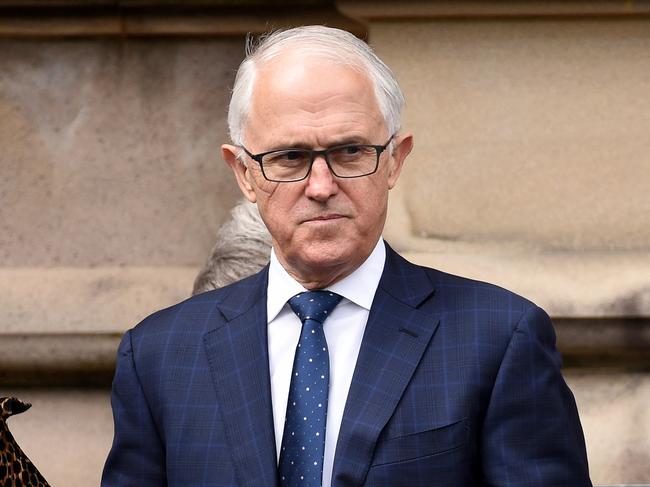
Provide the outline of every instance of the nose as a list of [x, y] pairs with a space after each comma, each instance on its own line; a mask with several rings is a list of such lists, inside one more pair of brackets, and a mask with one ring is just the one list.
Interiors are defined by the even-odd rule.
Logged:
[[307, 185], [305, 191], [306, 196], [317, 201], [325, 201], [338, 192], [338, 185], [335, 177], [331, 172], [323, 156], [318, 156], [313, 162], [310, 174], [307, 181]]

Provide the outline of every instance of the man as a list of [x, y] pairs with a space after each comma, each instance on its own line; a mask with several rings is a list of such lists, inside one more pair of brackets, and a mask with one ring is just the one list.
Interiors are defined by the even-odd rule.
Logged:
[[584, 441], [573, 397], [562, 378], [554, 334], [548, 316], [534, 304], [501, 288], [409, 264], [380, 238], [386, 217], [389, 190], [396, 184], [414, 138], [398, 127], [403, 96], [389, 69], [363, 43], [346, 32], [323, 27], [305, 27], [269, 35], [240, 65], [229, 111], [229, 125], [233, 144], [221, 148], [245, 197], [256, 204], [273, 240], [271, 263], [258, 274], [221, 289], [205, 293], [149, 317], [124, 336], [119, 352], [112, 399], [116, 436], [104, 470], [103, 485], [326, 486], [558, 486], [577, 487], [590, 486]]

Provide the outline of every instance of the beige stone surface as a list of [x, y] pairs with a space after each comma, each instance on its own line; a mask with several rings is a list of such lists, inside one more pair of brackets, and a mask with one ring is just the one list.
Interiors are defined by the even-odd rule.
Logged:
[[567, 381], [574, 393], [579, 410], [586, 440], [591, 475], [594, 485], [621, 484], [647, 484], [650, 480], [650, 410], [650, 376], [646, 374], [623, 373], [605, 374], [568, 371]]
[[[9, 389], [2, 387], [0, 396], [11, 394], [33, 403], [33, 408], [23, 414], [10, 419], [9, 425], [18, 442], [53, 486], [80, 487], [98, 485], [104, 461], [112, 440], [112, 422], [108, 390], [56, 389]], [[577, 400], [586, 439], [593, 485], [617, 484], [621, 483], [640, 484], [650, 479], [650, 412], [646, 405], [650, 402], [650, 377], [646, 374], [620, 373], [602, 374], [597, 372], [581, 373], [570, 370], [565, 374]]]
[[120, 333], [133, 326], [143, 318], [157, 310], [174, 304], [190, 296], [194, 277], [198, 271], [198, 267], [149, 267], [45, 268], [0, 268], [0, 330], [4, 333]]
[[402, 200], [406, 211], [390, 217], [404, 219], [413, 235], [434, 240], [468, 242], [522, 243], [543, 248], [577, 250], [649, 250], [650, 240], [650, 72], [650, 18], [618, 19], [533, 20], [524, 18], [504, 20], [377, 21], [369, 24], [370, 42], [397, 75], [408, 97], [403, 126], [415, 132], [415, 146], [394, 196]]
[[2, 332], [0, 336], [0, 384], [7, 387], [15, 386], [44, 387], [78, 386], [87, 387], [105, 387], [112, 383], [118, 347], [121, 337], [121, 333], [109, 334], [73, 334], [60, 332], [44, 334], [9, 334]]
[[226, 165], [221, 161], [219, 147], [227, 138], [225, 118], [233, 74], [244, 52], [241, 38], [204, 40], [122, 40], [118, 39], [23, 41], [0, 40], [0, 234], [0, 264], [7, 267], [197, 265], [203, 262], [211, 247], [214, 233], [239, 194]]
[[554, 317], [650, 317], [650, 252], [616, 252], [612, 251], [572, 252], [535, 251], [511, 248], [497, 249], [489, 245], [463, 245], [446, 243], [435, 246], [427, 242], [429, 251], [409, 251], [407, 246], [402, 254], [414, 262], [454, 274], [494, 283], [518, 293], [534, 301]]

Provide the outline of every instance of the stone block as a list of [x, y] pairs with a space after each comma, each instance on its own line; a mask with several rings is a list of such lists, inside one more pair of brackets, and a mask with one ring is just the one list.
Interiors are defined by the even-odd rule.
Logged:
[[0, 268], [0, 329], [1, 333], [18, 334], [70, 333], [75, 334], [120, 334], [154, 311], [174, 304], [190, 296], [193, 280], [197, 272], [196, 267], [184, 267], [72, 268]]
[[0, 259], [5, 267], [61, 267], [189, 265], [202, 263], [212, 246], [214, 233], [239, 194], [229, 169], [220, 156], [220, 144], [228, 140], [225, 116], [234, 72], [244, 52], [241, 38], [207, 40], [96, 40], [0, 41], [0, 192]]
[[396, 73], [408, 97], [403, 126], [415, 132], [415, 149], [406, 165], [397, 196], [404, 199], [411, 230], [414, 236], [445, 241], [496, 242], [519, 242], [536, 247], [561, 250], [647, 250], [650, 240], [650, 140], [646, 130], [650, 122], [650, 19], [640, 19], [508, 20], [448, 20], [375, 22], [369, 26], [371, 43]]
[[591, 475], [594, 485], [621, 484], [642, 484], [650, 480], [650, 437], [647, 433], [650, 429], [650, 409], [646, 406], [650, 401], [650, 375], [640, 373], [629, 373], [597, 374], [568, 371], [567, 381], [574, 393], [580, 414], [585, 436]]
[[[507, 245], [502, 247], [492, 244], [470, 244], [428, 241], [424, 239], [396, 240], [397, 246], [407, 258], [418, 263], [456, 274], [494, 283], [523, 295], [534, 301], [554, 317], [581, 317], [592, 318], [615, 317], [650, 317], [650, 252], [630, 252], [598, 251], [594, 252], [544, 251], [517, 248]], [[410, 249], [411, 244], [422, 246], [416, 251]]]

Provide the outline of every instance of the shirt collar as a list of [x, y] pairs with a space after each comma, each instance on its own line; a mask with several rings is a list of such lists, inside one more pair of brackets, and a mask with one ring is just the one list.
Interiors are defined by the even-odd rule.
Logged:
[[[368, 258], [352, 273], [343, 279], [325, 288], [336, 293], [369, 311], [384, 268], [386, 255], [385, 246], [382, 238], [380, 238]], [[270, 259], [267, 295], [267, 317], [268, 323], [275, 319], [289, 299], [295, 295], [306, 290], [302, 285], [292, 278], [282, 266], [277, 258], [273, 248]]]

